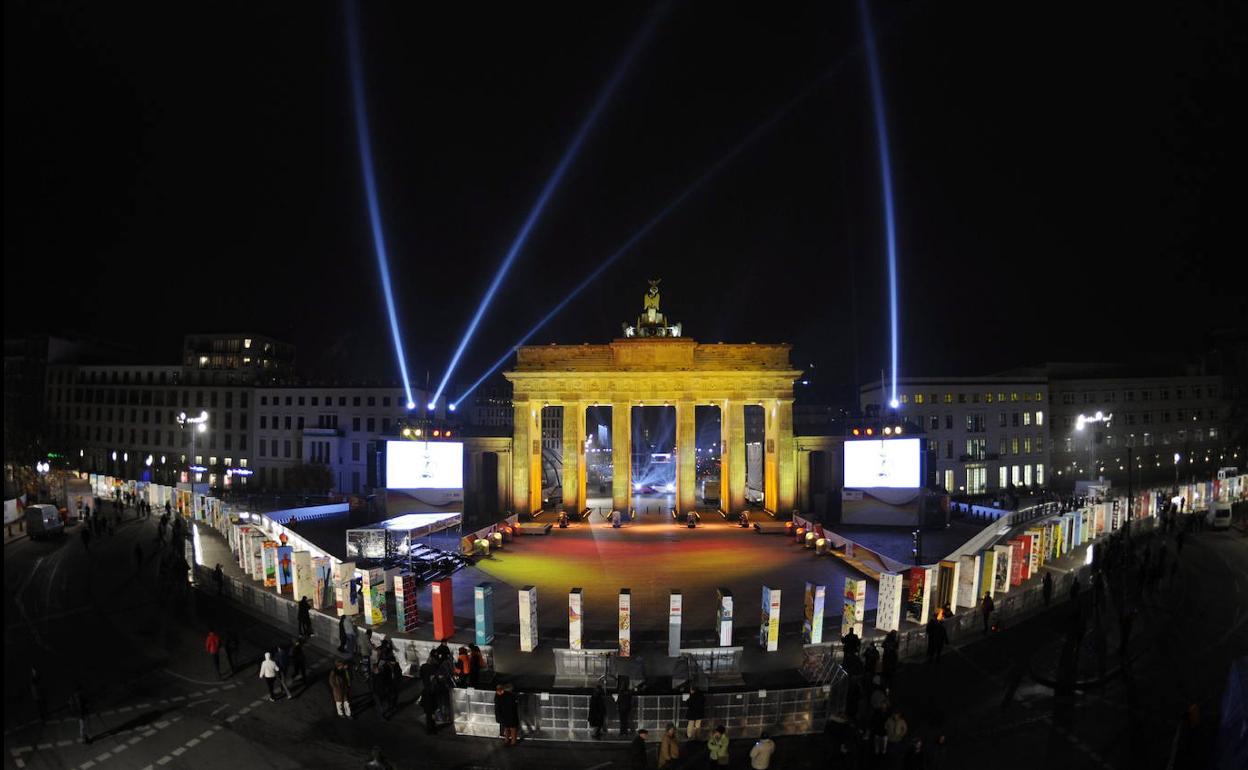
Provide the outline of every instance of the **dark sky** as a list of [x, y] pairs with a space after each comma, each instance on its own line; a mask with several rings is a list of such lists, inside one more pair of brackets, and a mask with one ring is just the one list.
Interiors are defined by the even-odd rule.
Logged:
[[[903, 374], [980, 373], [1038, 361], [1122, 358], [1150, 350], [1197, 350], [1210, 328], [1244, 321], [1245, 36], [1242, 4], [1194, 2], [1111, 10], [1093, 5], [928, 2], [874, 3], [895, 169], [901, 268]], [[255, 330], [293, 341], [307, 373], [393, 377], [395, 368], [366, 218], [350, 103], [342, 8], [335, 4], [150, 4], [17, 2], [5, 4], [5, 326], [12, 331], [78, 333], [134, 342], [170, 362], [185, 331]], [[830, 393], [879, 372], [888, 337], [878, 163], [855, 3], [736, 4], [682, 1], [673, 3], [608, 107], [505, 283], [454, 379], [470, 382], [602, 259], [695, 178], [803, 88], [817, 86], [570, 305], [535, 341], [605, 342], [639, 309], [646, 278], [663, 277], [664, 309], [699, 341], [792, 341], [797, 364], [817, 363], [820, 387]], [[366, 4], [361, 8], [368, 100], [386, 232], [412, 379], [438, 378], [514, 233], [585, 111], [648, 12], [640, 3]]]

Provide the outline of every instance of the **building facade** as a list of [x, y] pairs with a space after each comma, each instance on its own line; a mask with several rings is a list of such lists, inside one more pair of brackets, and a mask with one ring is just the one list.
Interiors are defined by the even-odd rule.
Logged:
[[1221, 376], [1174, 374], [1167, 376], [1126, 376], [1113, 373], [1111, 367], [1101, 367], [1103, 374], [1081, 367], [1051, 365], [1051, 409], [1053, 413], [1053, 460], [1055, 471], [1062, 481], [1104, 477], [1116, 485], [1126, 485], [1128, 463], [1132, 463], [1132, 478], [1136, 483], [1164, 481], [1169, 478], [1189, 479], [1193, 474], [1203, 479], [1223, 465], [1239, 465], [1239, 448], [1230, 444], [1231, 404]]
[[[951, 492], [971, 495], [1003, 493], [1011, 489], [1038, 487], [1049, 484], [1051, 474], [1049, 427], [1049, 383], [1041, 377], [988, 377], [972, 378], [907, 378], [898, 380], [899, 416], [923, 428], [926, 444], [925, 471], [927, 484]], [[860, 388], [860, 406], [867, 415], [880, 413], [887, 401], [887, 383], [873, 382]]]

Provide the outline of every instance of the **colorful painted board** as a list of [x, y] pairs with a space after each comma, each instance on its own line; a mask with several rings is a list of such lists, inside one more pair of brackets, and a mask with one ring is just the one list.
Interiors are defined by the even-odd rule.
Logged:
[[297, 602], [306, 596], [315, 605], [314, 598], [316, 591], [316, 585], [311, 553], [306, 551], [298, 551], [292, 553], [293, 571], [292, 596]]
[[716, 623], [718, 646], [725, 647], [732, 645], [733, 625], [733, 594], [728, 588], [718, 588], [717, 592]]
[[826, 587], [806, 581], [804, 589], [804, 599], [803, 603], [804, 613], [802, 637], [806, 644], [820, 644], [823, 640], [823, 629], [826, 598]]
[[851, 627], [860, 638], [863, 634], [863, 622], [865, 618], [866, 580], [846, 578], [844, 584], [841, 635], [847, 635]]
[[957, 607], [975, 607], [979, 597], [978, 590], [980, 571], [980, 557], [976, 555], [963, 555], [959, 559], [957, 602]]
[[778, 651], [781, 598], [781, 589], [764, 586], [762, 590], [762, 603], [759, 639], [760, 647], [769, 652]]
[[488, 582], [474, 586], [474, 601], [475, 643], [482, 646], [491, 644], [495, 637], [494, 626], [493, 597], [493, 584]]
[[904, 578], [900, 573], [880, 573], [877, 597], [877, 611], [876, 628], [883, 631], [899, 630], [902, 609]]
[[583, 633], [583, 592], [581, 588], [575, 587], [569, 592], [568, 603], [569, 641], [569, 649], [580, 651], [583, 647], [582, 639]]
[[518, 593], [520, 648], [521, 652], [531, 652], [535, 650], [538, 644], [537, 621], [537, 589], [533, 586], [524, 586]]
[[994, 593], [1005, 593], [1009, 590], [1012, 565], [1012, 548], [1007, 545], [997, 545], [992, 548], [997, 554], [994, 579]]
[[618, 653], [620, 657], [629, 657], [631, 653], [631, 590], [626, 588], [620, 590], [618, 597]]
[[401, 573], [393, 578], [395, 596], [396, 618], [396, 628], [400, 631], [407, 633], [414, 631], [419, 626], [418, 595], [418, 584], [416, 576], [410, 573]]
[[669, 594], [669, 640], [668, 653], [669, 657], [679, 657], [681, 646], [681, 632], [683, 609], [683, 596], [680, 590], [672, 589]]

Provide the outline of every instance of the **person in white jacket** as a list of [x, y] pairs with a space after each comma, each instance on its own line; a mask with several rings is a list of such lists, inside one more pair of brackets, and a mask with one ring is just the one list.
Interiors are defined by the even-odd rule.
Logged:
[[765, 731], [749, 752], [751, 767], [754, 770], [767, 770], [770, 766], [771, 759], [775, 749], [775, 743]]
[[275, 701], [275, 685], [280, 669], [276, 662], [272, 660], [271, 653], [266, 652], [259, 669], [259, 677], [264, 680], [269, 693], [268, 698], [271, 701]]

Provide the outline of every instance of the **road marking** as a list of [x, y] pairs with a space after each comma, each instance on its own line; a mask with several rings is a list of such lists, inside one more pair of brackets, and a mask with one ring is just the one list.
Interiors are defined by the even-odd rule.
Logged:
[[200, 734], [200, 739], [205, 739], [211, 736], [218, 728], [207, 730]]
[[178, 747], [170, 752], [173, 756], [179, 756], [186, 752], [186, 748], [182, 747]]

